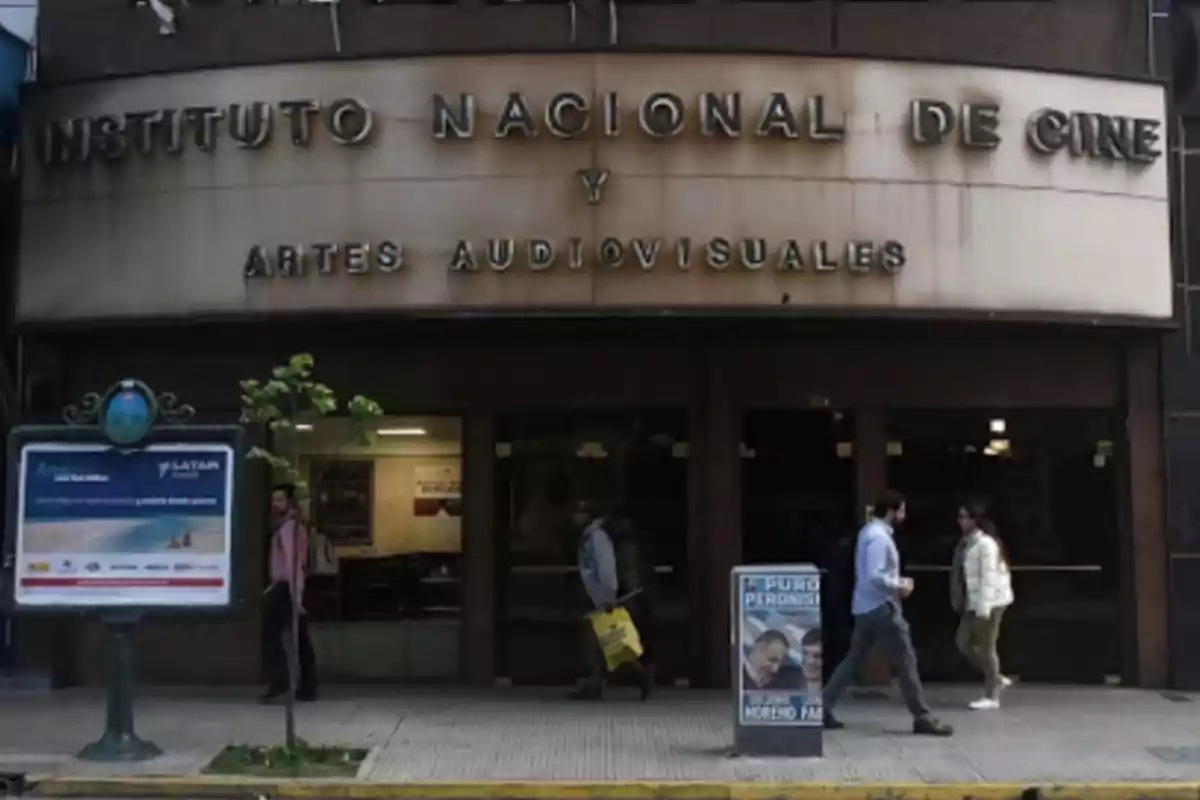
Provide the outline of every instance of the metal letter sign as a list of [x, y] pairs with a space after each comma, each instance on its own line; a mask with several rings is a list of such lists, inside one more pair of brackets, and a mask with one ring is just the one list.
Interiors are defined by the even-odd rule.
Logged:
[[822, 756], [823, 717], [822, 684], [823, 658], [819, 569], [812, 565], [740, 566], [732, 572], [732, 631], [735, 708], [735, 751], [741, 755]]
[[168, 393], [157, 395], [139, 380], [121, 380], [103, 394], [92, 393], [63, 410], [64, 426], [18, 426], [9, 436], [11, 516], [7, 524], [6, 551], [14, 563], [12, 605], [19, 611], [89, 611], [98, 613], [109, 631], [111, 660], [105, 735], [80, 753], [81, 758], [106, 761], [146, 760], [162, 753], [154, 744], [138, 738], [133, 728], [133, 625], [147, 614], [222, 612], [233, 605], [235, 508], [241, 453], [241, 429], [237, 426], [189, 425], [195, 412]]

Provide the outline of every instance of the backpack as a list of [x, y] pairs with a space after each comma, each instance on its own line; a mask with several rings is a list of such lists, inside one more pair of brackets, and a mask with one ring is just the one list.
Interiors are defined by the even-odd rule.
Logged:
[[339, 571], [339, 563], [336, 551], [330, 539], [325, 535], [314, 529], [310, 533], [308, 540], [308, 554], [306, 566], [306, 574], [312, 576], [322, 576], [337, 575]]

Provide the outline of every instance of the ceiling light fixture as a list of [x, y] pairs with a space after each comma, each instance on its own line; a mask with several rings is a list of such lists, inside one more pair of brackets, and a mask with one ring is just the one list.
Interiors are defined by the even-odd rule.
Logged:
[[377, 434], [381, 436], [426, 436], [426, 429], [418, 427], [398, 427], [396, 428], [381, 428], [377, 430]]

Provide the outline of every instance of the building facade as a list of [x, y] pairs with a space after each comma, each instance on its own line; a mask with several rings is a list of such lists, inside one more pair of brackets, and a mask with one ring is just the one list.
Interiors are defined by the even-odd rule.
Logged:
[[[309, 604], [328, 680], [564, 683], [579, 669], [579, 594], [567, 511], [581, 498], [627, 511], [652, 542], [657, 579], [654, 635], [664, 681], [723, 686], [728, 680], [728, 573], [738, 563], [815, 561], [830, 570], [826, 641], [835, 652], [847, 626], [837, 601], [846, 545], [872, 498], [890, 484], [911, 497], [902, 550], [920, 587], [910, 607], [923, 669], [931, 679], [960, 677], [946, 593], [957, 503], [976, 494], [992, 502], [1013, 562], [1019, 599], [1004, 644], [1010, 667], [1024, 679], [1159, 685], [1173, 681], [1160, 353], [1175, 312], [1167, 91], [1151, 69], [1151, 9], [1137, 1], [693, 3], [241, 5], [183, 8], [169, 37], [146, 8], [42, 1], [40, 87], [30, 99], [16, 298], [28, 419], [49, 419], [76, 396], [131, 374], [186, 398], [210, 422], [237, 418], [239, 379], [261, 376], [292, 352], [312, 352], [322, 378], [342, 394], [368, 393], [388, 412], [372, 447], [347, 447], [335, 420], [299, 433], [317, 526], [339, 546], [338, 573], [316, 578]], [[255, 681], [269, 475], [243, 486], [241, 609], [227, 620], [149, 622], [138, 651], [146, 681]], [[51, 666], [66, 682], [95, 680], [96, 626], [67, 618], [25, 625], [23, 658]]]

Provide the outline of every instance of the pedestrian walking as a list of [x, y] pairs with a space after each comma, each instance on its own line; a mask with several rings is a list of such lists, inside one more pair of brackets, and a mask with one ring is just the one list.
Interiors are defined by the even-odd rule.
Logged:
[[[578, 551], [578, 564], [583, 587], [595, 611], [612, 612], [619, 600], [620, 573], [613, 539], [607, 529], [605, 521], [592, 503], [584, 501], [580, 503], [572, 515], [572, 522], [580, 532]], [[590, 621], [584, 621], [584, 650], [589, 673], [570, 697], [577, 700], [602, 700], [607, 671], [607, 665], [603, 650]], [[647, 699], [652, 689], [653, 674], [640, 660], [633, 663], [641, 674], [641, 692], [643, 700]]]
[[1005, 550], [984, 504], [978, 501], [972, 501], [959, 508], [957, 518], [962, 534], [952, 565], [951, 600], [953, 608], [961, 615], [955, 642], [960, 652], [983, 673], [985, 680], [983, 696], [969, 704], [974, 710], [991, 710], [1000, 708], [1001, 692], [1013, 682], [1002, 674], [997, 647], [1003, 615], [1014, 600], [1010, 571]]
[[894, 540], [894, 529], [905, 520], [906, 502], [900, 493], [888, 489], [872, 508], [872, 518], [859, 532], [855, 549], [855, 581], [852, 602], [854, 625], [848, 652], [826, 685], [824, 695], [824, 728], [839, 729], [845, 726], [832, 714], [836, 704], [857, 674], [876, 642], [883, 645], [898, 681], [905, 702], [913, 718], [913, 733], [920, 735], [949, 736], [954, 733], [952, 727], [935, 719], [926, 701], [919, 676], [908, 624], [903, 614], [902, 600], [910, 595], [915, 587], [913, 579], [901, 576], [899, 553]]
[[291, 484], [276, 486], [272, 493], [271, 511], [275, 529], [270, 544], [269, 562], [271, 583], [264, 594], [263, 649], [268, 688], [262, 699], [263, 703], [274, 703], [285, 697], [290, 687], [290, 673], [285, 637], [290, 645], [292, 628], [293, 596], [299, 607], [298, 658], [300, 670], [296, 698], [301, 701], [316, 700], [317, 684], [315, 656], [309, 633], [306, 614], [303, 605], [308, 549], [308, 530], [300, 516], [295, 497], [295, 489]]

